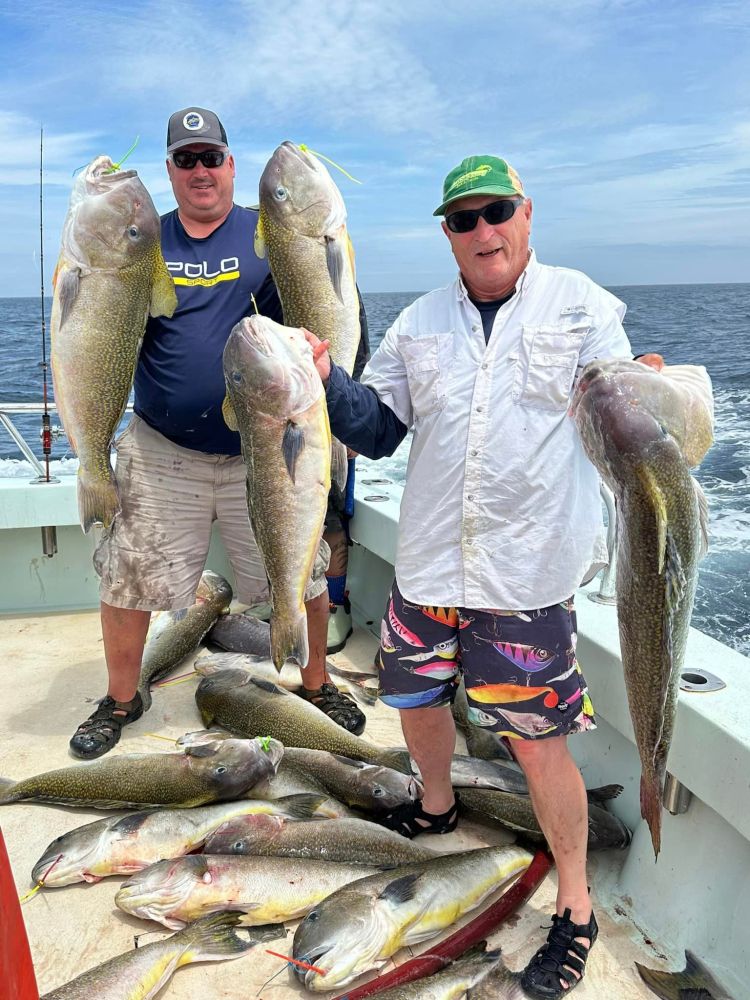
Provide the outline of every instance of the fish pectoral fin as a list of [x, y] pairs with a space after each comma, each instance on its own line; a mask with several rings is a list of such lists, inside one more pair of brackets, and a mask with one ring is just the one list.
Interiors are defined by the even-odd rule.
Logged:
[[64, 326], [78, 295], [80, 279], [80, 272], [78, 268], [69, 269], [64, 267], [57, 272], [57, 279], [55, 289], [58, 294], [60, 305], [60, 329]]
[[256, 256], [261, 259], [265, 258], [267, 254], [267, 247], [263, 231], [262, 221], [262, 217], [259, 216], [254, 235], [253, 245]]
[[698, 557], [700, 560], [707, 554], [709, 546], [709, 510], [707, 498], [699, 483], [691, 476], [695, 492], [698, 505], [698, 511], [700, 531], [700, 545]]
[[160, 251], [154, 267], [152, 282], [149, 312], [152, 317], [161, 316], [171, 317], [177, 306], [177, 299], [174, 282]]
[[424, 873], [422, 872], [415, 872], [400, 877], [392, 881], [383, 889], [377, 898], [382, 899], [395, 906], [402, 904], [411, 900], [416, 895], [417, 887], [417, 883]]
[[668, 518], [666, 504], [661, 487], [648, 465], [641, 465], [635, 469], [646, 494], [652, 503], [657, 524], [657, 550], [658, 570], [660, 574], [663, 572], [665, 563], [666, 545]]
[[222, 414], [225, 422], [229, 429], [235, 431], [239, 431], [239, 426], [234, 408], [228, 395], [226, 395], [222, 404]]
[[341, 240], [327, 235], [325, 239], [326, 257], [326, 261], [331, 282], [338, 299], [343, 303], [342, 284], [346, 266], [345, 248]]
[[589, 801], [599, 804], [606, 802], [618, 797], [623, 792], [623, 786], [618, 784], [611, 784], [591, 789], [587, 789], [586, 793]]
[[296, 463], [299, 456], [305, 446], [305, 437], [303, 429], [292, 421], [290, 419], [286, 425], [283, 436], [282, 445], [282, 452], [286, 466], [292, 482], [295, 482], [295, 477]]

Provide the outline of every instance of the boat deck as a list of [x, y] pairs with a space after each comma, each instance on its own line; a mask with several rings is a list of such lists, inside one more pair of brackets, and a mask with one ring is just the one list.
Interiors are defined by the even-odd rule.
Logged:
[[[72, 764], [66, 747], [71, 734], [102, 694], [105, 673], [98, 613], [92, 612], [0, 617], [0, 646], [3, 650], [5, 721], [0, 737], [0, 776], [19, 778]], [[81, 884], [39, 892], [22, 906], [41, 994], [60, 985], [89, 968], [132, 948], [136, 935], [145, 943], [168, 935], [161, 926], [127, 916], [114, 907], [113, 896], [122, 879], [113, 876], [94, 885]], [[593, 854], [589, 873], [600, 932], [584, 983], [575, 993], [577, 1000], [632, 1000], [654, 996], [641, 982], [633, 965], [635, 959], [654, 968], [669, 968], [665, 958], [627, 919], [608, 914], [596, 901], [597, 869], [620, 862], [620, 853]], [[190, 966], [178, 972], [163, 994], [175, 1000], [206, 998], [280, 998], [309, 995], [291, 978], [282, 961], [265, 953], [264, 943], [237, 961]], [[20, 896], [30, 890], [30, 870], [52, 839], [84, 823], [105, 816], [103, 811], [57, 807], [31, 803], [1, 807], [0, 820]], [[195, 680], [190, 679], [155, 691], [152, 710], [126, 730], [114, 753], [159, 752], [168, 746], [151, 734], [175, 738], [202, 725], [194, 700]], [[520, 969], [545, 936], [555, 897], [554, 871], [527, 905], [489, 940], [492, 946], [501, 946], [509, 968]], [[463, 821], [455, 833], [440, 838], [422, 837], [428, 846], [442, 850], [458, 850], [511, 840], [503, 831]], [[385, 747], [403, 743], [396, 711], [379, 704], [369, 709], [365, 737]], [[334, 661], [358, 670], [367, 669], [375, 653], [376, 641], [368, 632], [358, 631]], [[269, 944], [274, 951], [291, 953], [291, 930], [287, 939]], [[411, 957], [405, 951], [396, 957], [397, 964]]]

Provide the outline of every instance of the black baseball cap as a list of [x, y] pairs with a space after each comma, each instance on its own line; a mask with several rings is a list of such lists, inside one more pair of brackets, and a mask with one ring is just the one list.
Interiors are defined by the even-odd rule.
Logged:
[[212, 111], [198, 107], [189, 107], [176, 112], [170, 116], [167, 132], [167, 152], [170, 153], [182, 147], [195, 143], [199, 143], [227, 147], [228, 143], [226, 133], [222, 124], [217, 115]]

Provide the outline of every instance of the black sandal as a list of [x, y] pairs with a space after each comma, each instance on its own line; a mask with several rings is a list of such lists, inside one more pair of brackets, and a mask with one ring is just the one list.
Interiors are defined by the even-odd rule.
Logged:
[[92, 759], [102, 756], [114, 747], [120, 739], [122, 727], [135, 721], [143, 715], [144, 707], [140, 693], [136, 693], [135, 697], [129, 702], [117, 702], [108, 695], [101, 701], [93, 714], [79, 726], [69, 743], [72, 754], [80, 759]]
[[364, 730], [366, 722], [366, 717], [353, 700], [339, 690], [334, 684], [327, 682], [318, 689], [310, 691], [303, 688], [301, 693], [304, 698], [325, 714], [333, 721], [346, 730], [356, 735], [360, 735]]
[[[455, 791], [455, 800], [450, 809], [441, 814], [433, 814], [425, 811], [422, 806], [421, 800], [417, 800], [403, 804], [376, 821], [406, 838], [411, 839], [420, 833], [439, 834], [446, 834], [454, 831], [458, 823], [459, 794]], [[424, 823], [416, 822], [421, 819]]]
[[[598, 936], [598, 927], [593, 911], [587, 925], [574, 925], [570, 918], [571, 910], [566, 908], [562, 916], [555, 914], [552, 918], [552, 926], [546, 942], [533, 957], [524, 971], [521, 980], [521, 986], [528, 996], [537, 1000], [557, 1000], [572, 991], [582, 980], [590, 950]], [[585, 938], [589, 940], [588, 949], [575, 938]]]

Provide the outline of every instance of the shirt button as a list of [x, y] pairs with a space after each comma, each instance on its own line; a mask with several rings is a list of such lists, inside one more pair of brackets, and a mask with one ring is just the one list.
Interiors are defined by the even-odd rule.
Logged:
[[479, 413], [483, 412], [483, 407], [481, 406], [477, 406], [476, 408], [476, 412]]
[[472, 457], [476, 457], [478, 455], [478, 451], [477, 449], [473, 449], [469, 452]]
[[482, 369], [484, 370], [488, 369], [489, 365], [486, 362], [481, 365]]
[[479, 332], [479, 326], [477, 325], [473, 325], [472, 327], [472, 331], [475, 332]]
[[469, 494], [467, 498], [470, 501], [474, 501], [475, 498], [473, 494]]

